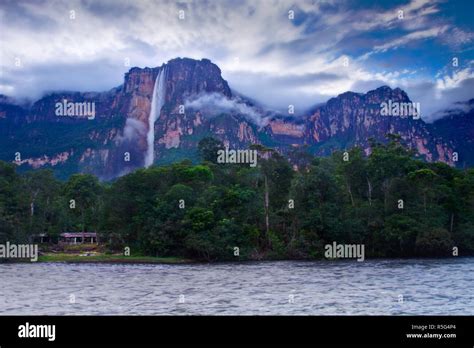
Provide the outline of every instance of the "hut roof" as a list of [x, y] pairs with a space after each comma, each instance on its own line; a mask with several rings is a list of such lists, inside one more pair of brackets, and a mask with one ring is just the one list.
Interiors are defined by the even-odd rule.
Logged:
[[61, 233], [60, 236], [66, 238], [73, 238], [77, 237], [82, 238], [83, 236], [87, 238], [93, 237], [97, 237], [97, 233], [95, 232], [63, 232], [65, 233]]

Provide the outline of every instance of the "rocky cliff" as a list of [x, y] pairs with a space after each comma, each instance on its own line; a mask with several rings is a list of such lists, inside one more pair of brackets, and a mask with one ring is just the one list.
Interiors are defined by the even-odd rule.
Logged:
[[[422, 109], [410, 112], [407, 108], [413, 104], [406, 93], [398, 88], [394, 89], [384, 86], [360, 95], [352, 92], [347, 92], [329, 100], [326, 104], [315, 109], [308, 118], [306, 135], [308, 143], [320, 144], [319, 153], [326, 154], [343, 144], [347, 147], [355, 145], [361, 146], [369, 152], [369, 139], [373, 138], [379, 141], [383, 141], [387, 134], [398, 134], [407, 146], [414, 149], [428, 161], [440, 161], [452, 164], [452, 145], [450, 141], [436, 137], [430, 129], [430, 125], [426, 124], [421, 118]], [[399, 111], [384, 115], [382, 105], [397, 105]], [[401, 108], [405, 108], [407, 112], [400, 112]], [[395, 112], [395, 106], [391, 109]], [[331, 140], [331, 144], [327, 143]]]
[[[47, 95], [30, 106], [21, 106], [5, 96], [0, 97], [0, 160], [16, 162], [22, 169], [51, 167], [61, 176], [65, 177], [75, 172], [91, 172], [105, 179], [110, 179], [144, 166], [150, 124], [149, 119], [153, 102], [155, 82], [160, 72], [165, 72], [163, 88], [164, 103], [157, 116], [153, 131], [154, 136], [153, 147], [155, 163], [169, 162], [184, 158], [196, 159], [197, 144], [205, 135], [221, 139], [227, 146], [241, 148], [253, 143], [260, 143], [284, 151], [292, 146], [308, 145], [315, 154], [326, 155], [336, 149], [358, 145], [370, 152], [368, 141], [371, 137], [383, 142], [387, 133], [399, 134], [406, 145], [417, 150], [426, 160], [452, 163], [453, 148], [463, 146], [452, 141], [453, 131], [442, 133], [446, 125], [435, 126], [424, 123], [417, 115], [387, 114], [381, 105], [408, 105], [412, 102], [404, 91], [384, 86], [364, 94], [346, 92], [311, 110], [299, 118], [272, 114], [245, 98], [233, 93], [216, 65], [207, 59], [197, 60], [178, 57], [157, 68], [132, 68], [125, 75], [123, 85], [103, 93], [64, 92]], [[95, 117], [78, 117], [77, 112], [84, 103], [93, 103]], [[71, 105], [72, 115], [58, 115], [58, 103], [65, 103], [64, 111]]]

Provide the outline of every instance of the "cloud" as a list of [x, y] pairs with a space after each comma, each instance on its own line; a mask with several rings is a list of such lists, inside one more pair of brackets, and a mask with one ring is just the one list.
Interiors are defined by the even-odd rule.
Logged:
[[127, 118], [126, 121], [122, 136], [118, 137], [118, 141], [120, 142], [127, 141], [134, 141], [140, 139], [144, 138], [142, 137], [148, 132], [144, 123], [138, 120], [131, 118]]
[[433, 28], [412, 32], [408, 34], [389, 42], [379, 46], [375, 46], [375, 52], [385, 51], [392, 48], [398, 48], [409, 43], [413, 41], [436, 37], [443, 34], [448, 28], [448, 26], [442, 26], [438, 28]]
[[104, 60], [100, 60], [93, 62], [62, 63], [52, 64], [43, 63], [32, 66], [28, 65], [22, 65], [13, 69], [4, 71], [0, 83], [0, 93], [20, 97], [27, 97], [31, 100], [39, 99], [43, 95], [53, 91], [94, 91], [99, 92], [108, 90], [112, 87], [120, 85], [123, 81], [123, 74], [120, 73], [121, 68], [119, 64]]
[[[406, 0], [402, 2], [382, 2], [287, 0], [276, 1], [230, 0], [208, 1], [86, 0], [54, 0], [32, 1], [20, 0], [0, 2], [0, 93], [34, 99], [51, 90], [97, 91], [110, 89], [122, 83], [123, 74], [132, 66], [158, 66], [174, 57], [208, 58], [218, 65], [232, 88], [274, 109], [283, 111], [292, 103], [297, 113], [348, 90], [355, 89], [359, 92], [377, 83], [410, 88], [407, 92], [421, 93], [416, 86], [427, 85], [437, 107], [442, 108], [451, 104], [450, 93], [443, 87], [451, 81], [439, 82], [436, 74], [447, 75], [442, 69], [455, 53], [464, 61], [474, 58], [471, 47], [474, 36], [473, 25], [464, 23], [457, 18], [470, 9], [462, 2], [450, 4], [435, 0]], [[470, 78], [459, 75], [458, 86]], [[404, 20], [398, 18], [398, 10], [404, 10]], [[180, 9], [185, 12], [184, 20], [178, 17]], [[289, 10], [294, 11], [295, 19], [288, 17]], [[349, 65], [344, 67], [343, 58], [349, 59]], [[21, 66], [14, 65], [19, 58]], [[423, 58], [416, 60], [421, 51]]]
[[472, 92], [474, 89], [474, 76], [461, 81], [453, 87], [440, 89], [435, 82], [426, 82], [411, 86], [406, 89], [412, 101], [421, 103], [422, 117], [426, 122], [431, 122], [442, 117], [451, 109], [459, 109], [459, 105], [468, 100], [474, 97]]
[[219, 93], [208, 93], [199, 95], [185, 101], [185, 108], [190, 108], [202, 112], [205, 117], [214, 117], [223, 113], [234, 113], [242, 115], [248, 120], [261, 127], [265, 126], [267, 124], [269, 116], [266, 116], [261, 112], [250, 106], [237, 98], [230, 99]]
[[232, 81], [232, 87], [238, 91], [245, 91], [245, 94], [258, 99], [258, 101], [266, 107], [283, 114], [287, 113], [288, 105], [293, 105], [295, 110], [295, 115], [300, 115], [316, 104], [325, 101], [334, 95], [344, 92], [350, 87], [350, 83], [344, 75], [329, 72], [311, 73], [299, 75], [298, 74], [276, 75], [268, 73], [259, 73], [246, 72], [242, 73], [225, 73], [224, 77]]

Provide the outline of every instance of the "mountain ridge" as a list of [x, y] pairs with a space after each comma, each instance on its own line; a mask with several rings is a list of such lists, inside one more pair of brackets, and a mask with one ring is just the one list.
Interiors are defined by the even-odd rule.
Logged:
[[[15, 154], [20, 153], [21, 160], [16, 162], [23, 167], [50, 167], [65, 177], [75, 172], [90, 172], [106, 180], [125, 174], [144, 165], [144, 154], [148, 148], [144, 136], [149, 129], [148, 123], [156, 77], [161, 69], [166, 69], [164, 104], [154, 125], [155, 141], [153, 145], [156, 159], [155, 163], [166, 163], [186, 157], [196, 159], [197, 142], [205, 136], [212, 136], [221, 140], [226, 146], [240, 148], [255, 143], [273, 147], [282, 153], [294, 147], [307, 145], [312, 153], [323, 155], [352, 146], [361, 146], [366, 153], [370, 152], [369, 137], [383, 142], [387, 133], [399, 134], [405, 145], [414, 149], [428, 161], [441, 161], [454, 166], [453, 153], [466, 143], [457, 143], [444, 132], [420, 119], [409, 117], [381, 116], [380, 104], [389, 100], [398, 103], [411, 103], [410, 99], [404, 90], [382, 86], [366, 93], [344, 92], [322, 104], [316, 105], [299, 117], [269, 112], [238, 92], [234, 94], [218, 66], [207, 59], [175, 58], [155, 68], [144, 68], [134, 67], [124, 74], [124, 84], [104, 92], [53, 92], [39, 99], [28, 109], [12, 104], [12, 98], [0, 95], [0, 134], [3, 138], [0, 159], [15, 162]], [[94, 101], [96, 113], [93, 121], [71, 117], [58, 117], [54, 113], [54, 104], [63, 99], [78, 103]], [[470, 156], [466, 156], [468, 165], [472, 165]]]

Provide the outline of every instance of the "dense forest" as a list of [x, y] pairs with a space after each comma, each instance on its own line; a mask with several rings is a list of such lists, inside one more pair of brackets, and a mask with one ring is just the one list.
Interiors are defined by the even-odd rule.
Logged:
[[453, 247], [457, 247], [460, 255], [474, 254], [474, 169], [459, 170], [442, 163], [426, 163], [402, 146], [398, 137], [392, 135], [386, 144], [371, 142], [371, 154], [367, 157], [357, 146], [346, 152], [335, 152], [328, 158], [313, 157], [302, 147], [293, 149], [285, 156], [259, 145], [250, 146], [258, 152], [258, 165], [254, 168], [246, 164], [218, 164], [215, 155], [223, 144], [212, 138], [204, 138], [199, 144], [200, 164], [184, 161], [170, 165], [141, 169], [110, 182], [102, 182], [90, 174], [74, 174], [66, 181], [57, 180], [49, 169], [17, 173], [14, 164], [0, 162], [0, 242], [27, 242], [31, 235], [42, 233], [53, 235], [66, 231], [97, 231], [110, 250], [120, 251], [128, 245], [134, 254], [161, 256], [179, 256], [200, 260], [236, 260], [236, 246], [240, 259], [311, 259], [324, 257], [324, 245], [332, 242], [365, 244], [366, 257], [448, 256], [453, 254]]

